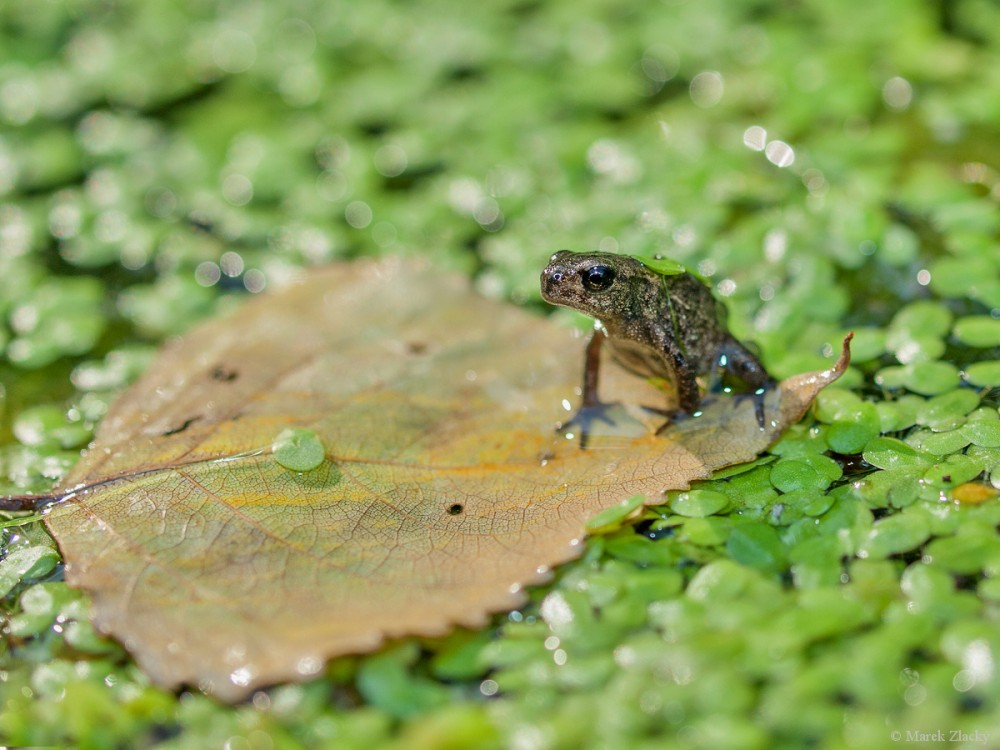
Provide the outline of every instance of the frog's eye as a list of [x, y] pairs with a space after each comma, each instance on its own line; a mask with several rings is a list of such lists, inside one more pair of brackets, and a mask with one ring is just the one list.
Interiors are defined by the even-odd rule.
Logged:
[[595, 265], [581, 271], [583, 287], [589, 291], [594, 292], [607, 290], [613, 284], [616, 274], [612, 267], [605, 265]]

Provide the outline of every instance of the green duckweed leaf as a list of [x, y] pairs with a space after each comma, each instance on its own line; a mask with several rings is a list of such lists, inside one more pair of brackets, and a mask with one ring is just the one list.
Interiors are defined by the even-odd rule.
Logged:
[[954, 583], [950, 575], [942, 569], [923, 562], [911, 564], [904, 572], [900, 581], [900, 586], [904, 594], [924, 605], [945, 598], [954, 591]]
[[892, 401], [881, 401], [875, 404], [880, 422], [880, 429], [882, 433], [901, 431], [916, 424], [918, 414], [925, 402], [921, 397], [911, 394], [906, 394]]
[[73, 278], [52, 278], [44, 282], [26, 299], [18, 304], [11, 314], [15, 336], [7, 346], [7, 357], [13, 364], [25, 369], [33, 369], [47, 365], [62, 356], [85, 354], [96, 344], [106, 325], [106, 320], [101, 310], [103, 298], [103, 286], [98, 279], [89, 277]]
[[984, 463], [981, 458], [962, 454], [953, 454], [947, 456], [940, 462], [928, 469], [924, 475], [924, 480], [928, 485], [944, 489], [960, 485], [973, 479], [983, 471]]
[[279, 433], [272, 445], [272, 451], [276, 462], [285, 468], [293, 471], [306, 472], [318, 468], [323, 462], [325, 458], [325, 449], [318, 435], [312, 430], [301, 428], [290, 428]]
[[871, 474], [860, 479], [853, 483], [852, 492], [869, 506], [875, 508], [895, 507], [900, 508], [910, 505], [917, 499], [919, 491], [919, 481], [927, 467], [892, 468]]
[[61, 614], [68, 603], [78, 598], [78, 593], [71, 590], [62, 582], [48, 582], [38, 584], [26, 589], [21, 595], [19, 601], [21, 612], [10, 620], [10, 633], [20, 637], [28, 637], [37, 634], [51, 626], [57, 617]]
[[770, 476], [772, 484], [779, 490], [786, 493], [804, 489], [823, 489], [827, 487], [831, 480], [819, 472], [811, 463], [801, 459], [786, 459], [778, 462], [772, 467]]
[[872, 465], [882, 469], [889, 469], [918, 466], [925, 467], [931, 464], [933, 460], [931, 456], [922, 453], [910, 445], [896, 438], [878, 437], [867, 444], [863, 453], [864, 459]]
[[923, 514], [905, 512], [887, 517], [876, 522], [869, 532], [858, 553], [863, 558], [876, 560], [911, 550], [924, 543], [930, 535], [930, 529], [927, 521]]
[[645, 495], [637, 494], [623, 500], [616, 505], [601, 511], [586, 521], [585, 528], [591, 534], [602, 530], [615, 528], [638, 509], [647, 503]]
[[992, 420], [990, 421], [980, 420], [968, 422], [959, 429], [962, 434], [964, 439], [977, 446], [989, 448], [996, 448], [1000, 447], [1000, 420]]
[[655, 273], [662, 275], [679, 275], [687, 272], [686, 267], [677, 261], [665, 257], [655, 258], [636, 256], [631, 256]]
[[730, 506], [729, 497], [723, 493], [710, 490], [700, 489], [671, 495], [669, 502], [670, 510], [677, 515], [694, 518], [701, 518], [722, 512]]
[[744, 523], [734, 527], [726, 543], [726, 551], [733, 560], [767, 572], [778, 572], [784, 569], [787, 564], [786, 550], [777, 531], [771, 525], [760, 523]]
[[965, 345], [975, 347], [991, 347], [1000, 346], [1000, 320], [989, 316], [982, 315], [965, 317], [957, 320], [953, 329], [955, 337]]
[[842, 554], [839, 543], [834, 537], [821, 536], [805, 540], [793, 546], [789, 552], [792, 576], [797, 588], [816, 588], [824, 586], [835, 586], [840, 583], [842, 572]]
[[65, 426], [65, 416], [63, 410], [51, 405], [41, 405], [24, 410], [18, 416], [13, 425], [13, 431], [19, 442], [25, 445], [34, 447], [49, 444], [59, 444], [55, 432]]
[[691, 543], [699, 546], [710, 547], [722, 545], [727, 540], [734, 525], [734, 521], [728, 517], [695, 517], [687, 519], [681, 528], [681, 538]]
[[878, 411], [872, 403], [861, 400], [854, 393], [838, 389], [832, 389], [818, 398], [816, 412], [817, 418], [830, 425], [825, 434], [826, 441], [830, 448], [838, 453], [847, 454], [859, 453], [870, 440], [879, 434], [881, 423]]
[[974, 529], [967, 531], [961, 531], [953, 536], [935, 540], [928, 545], [925, 550], [926, 559], [931, 563], [953, 573], [964, 575], [969, 575], [980, 572], [986, 565], [1000, 561], [1000, 539], [992, 529]]
[[842, 454], [851, 454], [860, 453], [870, 440], [876, 437], [880, 430], [880, 420], [877, 412], [873, 405], [866, 402], [853, 420], [839, 420], [831, 424], [826, 436], [827, 441], [831, 449]]
[[[781, 595], [777, 585], [768, 580], [752, 567], [746, 566], [729, 559], [720, 559], [705, 565], [693, 576], [684, 594], [688, 599], [710, 605], [717, 604], [727, 604], [748, 596], [759, 601], [768, 601], [767, 594]], [[750, 557], [756, 557], [753, 550], [757, 545], [751, 540], [756, 534], [752, 531], [748, 545]], [[656, 623], [664, 612], [662, 608], [657, 612], [650, 612], [652, 622]], [[767, 548], [773, 548], [773, 543], [765, 542], [762, 559], [768, 559]], [[743, 544], [741, 538], [736, 544]]]
[[932, 426], [943, 421], [965, 416], [979, 405], [980, 397], [975, 391], [967, 388], [958, 388], [956, 389], [929, 399], [925, 403], [917, 412], [917, 422], [922, 425]]
[[7, 554], [0, 562], [0, 596], [5, 596], [22, 580], [41, 577], [51, 572], [59, 561], [59, 557], [55, 550], [50, 547], [41, 545], [35, 545], [15, 549]]
[[[929, 361], [883, 368], [876, 377], [876, 382], [889, 388], [904, 387], [913, 392], [929, 396], [937, 395], [955, 388], [960, 382], [958, 368], [950, 362], [936, 361]], [[969, 376], [969, 370], [978, 365], [973, 365], [966, 369], [967, 379], [974, 384], [980, 385]]]
[[921, 431], [913, 433], [907, 438], [907, 442], [922, 451], [939, 456], [944, 456], [960, 450], [972, 441], [960, 430], [949, 430], [944, 432]]
[[965, 367], [963, 372], [966, 380], [974, 386], [983, 387], [1000, 387], [1000, 360], [989, 360], [991, 361], [977, 362]]
[[857, 328], [852, 343], [852, 359], [858, 363], [876, 359], [886, 351], [886, 332], [879, 328]]
[[907, 379], [907, 387], [911, 390], [924, 395], [936, 395], [944, 392], [956, 386], [959, 381], [959, 375], [957, 367], [949, 362], [937, 361], [919, 363], [911, 367]]
[[972, 256], [960, 258], [944, 257], [937, 260], [930, 267], [931, 277], [930, 286], [937, 293], [947, 297], [957, 297], [972, 296], [976, 294], [976, 285], [997, 276], [996, 262], [985, 257]]
[[449, 698], [448, 692], [440, 684], [424, 678], [415, 678], [408, 668], [419, 656], [418, 644], [409, 641], [387, 649], [362, 663], [357, 678], [357, 688], [368, 702], [381, 708], [394, 717], [405, 718], [426, 710], [431, 707], [443, 705]]
[[903, 332], [910, 335], [933, 336], [940, 337], [945, 335], [950, 329], [952, 318], [950, 311], [940, 303], [927, 300], [920, 300], [904, 306], [893, 318], [889, 325], [890, 336], [895, 332]]

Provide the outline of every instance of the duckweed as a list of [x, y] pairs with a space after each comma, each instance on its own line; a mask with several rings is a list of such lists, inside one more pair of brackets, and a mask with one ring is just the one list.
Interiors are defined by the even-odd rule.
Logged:
[[54, 569], [59, 559], [58, 555], [53, 548], [42, 545], [26, 546], [10, 550], [0, 563], [0, 595], [5, 595], [15, 588], [20, 581], [43, 577]]
[[[139, 375], [162, 340], [314, 264], [363, 255], [419, 255], [445, 269], [471, 274], [481, 292], [538, 310], [537, 270], [560, 247], [667, 256], [701, 273], [726, 302], [735, 335], [755, 340], [770, 371], [780, 377], [828, 365], [845, 332], [855, 330], [852, 370], [768, 454], [646, 508], [634, 497], [595, 518], [582, 556], [530, 591], [524, 605], [472, 631], [397, 641], [372, 654], [334, 660], [315, 681], [258, 691], [245, 705], [225, 707], [191, 689], [176, 694], [155, 688], [122, 648], [93, 630], [86, 597], [64, 584], [58, 552], [38, 521], [4, 516], [0, 525], [0, 741], [17, 746], [299, 748], [795, 748], [892, 747], [959, 730], [970, 748], [997, 744], [1000, 703], [996, 622], [1000, 596], [1000, 363], [999, 132], [1000, 16], [990, 3], [859, 2], [744, 5], [717, 0], [622, 7], [608, 0], [542, 3], [370, 2], [349, 4], [218, 2], [42, 3], [14, 0], [0, 6], [0, 488], [7, 493], [45, 492], [74, 463], [116, 393]], [[301, 433], [274, 455], [294, 472], [322, 463], [322, 446]]]
[[594, 533], [606, 527], [616, 527], [626, 518], [647, 501], [644, 495], [635, 495], [597, 514], [587, 521], [586, 526], [588, 532]]
[[963, 344], [973, 347], [993, 347], [1000, 346], [1000, 319], [984, 315], [965, 317], [957, 320], [954, 326], [954, 336]]
[[1000, 387], [1000, 360], [990, 360], [992, 361], [976, 362], [966, 367], [963, 374], [966, 381], [972, 385], [983, 388], [995, 388]]
[[314, 431], [300, 428], [285, 429], [276, 437], [272, 447], [274, 458], [280, 465], [290, 470], [302, 472], [310, 471], [320, 466], [325, 461], [325, 448], [319, 437]]
[[721, 492], [709, 490], [693, 490], [688, 492], [678, 493], [672, 493], [669, 497], [669, 507], [672, 512], [685, 517], [701, 518], [719, 513], [728, 508], [731, 504], [729, 497]]
[[15, 292], [14, 300], [18, 300], [9, 312], [8, 319], [13, 335], [6, 348], [6, 357], [11, 364], [24, 369], [35, 369], [52, 363], [64, 356], [80, 355], [87, 352], [96, 344], [106, 325], [106, 320], [101, 310], [104, 294], [102, 284], [95, 278], [50, 278], [32, 289], [22, 289]]
[[869, 531], [857, 553], [861, 557], [867, 559], [882, 559], [914, 549], [925, 542], [931, 536], [927, 519], [921, 508], [915, 508], [877, 521]]

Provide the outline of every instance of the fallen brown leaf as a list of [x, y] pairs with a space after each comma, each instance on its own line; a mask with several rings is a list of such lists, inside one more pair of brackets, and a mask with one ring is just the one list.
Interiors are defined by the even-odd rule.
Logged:
[[[96, 441], [55, 493], [65, 496], [46, 519], [65, 556], [67, 581], [90, 592], [96, 626], [121, 640], [155, 681], [168, 687], [189, 683], [226, 700], [238, 700], [260, 685], [314, 676], [331, 656], [374, 649], [387, 637], [442, 634], [454, 625], [481, 626], [491, 612], [519, 606], [525, 586], [545, 580], [550, 568], [579, 555], [586, 519], [637, 492], [656, 503], [663, 490], [684, 488], [718, 468], [754, 458], [805, 412], [817, 392], [844, 372], [848, 346], [833, 369], [791, 378], [766, 397], [767, 429], [758, 428], [751, 401], [721, 397], [707, 405], [704, 415], [653, 435], [661, 420], [640, 407], [661, 402], [664, 395], [614, 367], [605, 367], [604, 398], [623, 402], [618, 426], [583, 450], [553, 429], [576, 403], [583, 339], [545, 319], [474, 294], [465, 280], [416, 264], [394, 260], [347, 264], [313, 271], [294, 286], [249, 302], [229, 317], [208, 322], [165, 348], [146, 376], [119, 399], [101, 426]], [[270, 448], [277, 434], [290, 427], [310, 429], [324, 443], [326, 460], [312, 471], [294, 472], [276, 462]]]

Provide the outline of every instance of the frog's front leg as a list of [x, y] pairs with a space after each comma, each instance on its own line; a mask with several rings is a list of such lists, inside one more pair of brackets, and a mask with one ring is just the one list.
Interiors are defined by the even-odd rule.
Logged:
[[607, 336], [602, 327], [596, 325], [585, 350], [585, 357], [582, 390], [582, 407], [591, 407], [600, 405], [598, 390], [601, 348]]
[[579, 427], [579, 444], [581, 449], [585, 449], [589, 441], [591, 425], [598, 420], [613, 425], [613, 420], [608, 417], [606, 412], [610, 405], [599, 401], [598, 392], [601, 348], [607, 336], [603, 328], [597, 325], [585, 350], [584, 369], [582, 387], [582, 399], [580, 407], [570, 420], [557, 426], [557, 432], [566, 432], [568, 428], [575, 426]]

